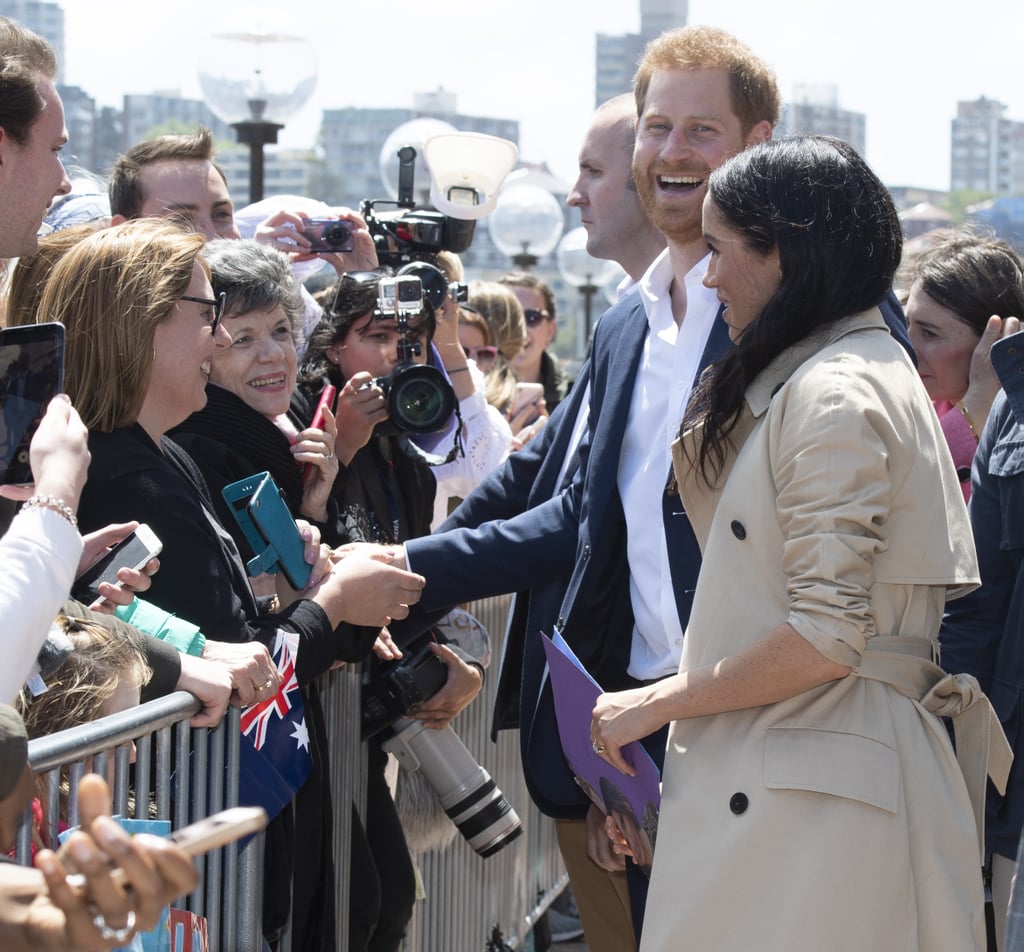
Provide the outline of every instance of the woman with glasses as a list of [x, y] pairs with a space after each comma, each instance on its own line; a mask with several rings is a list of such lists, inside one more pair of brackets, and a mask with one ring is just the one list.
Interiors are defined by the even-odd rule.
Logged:
[[511, 289], [523, 307], [527, 336], [524, 346], [512, 363], [520, 381], [542, 384], [547, 412], [552, 412], [569, 391], [572, 381], [562, 368], [558, 360], [547, 350], [555, 338], [557, 330], [556, 302], [553, 291], [549, 284], [531, 273], [519, 271], [508, 274], [500, 279], [501, 284]]
[[[214, 295], [202, 253], [205, 240], [164, 222], [142, 220], [107, 229], [80, 241], [55, 267], [40, 301], [39, 321], [61, 321], [66, 326], [65, 383], [89, 429], [90, 476], [77, 513], [84, 530], [136, 519], [148, 523], [162, 542], [161, 571], [154, 576], [149, 598], [157, 605], [193, 621], [209, 637], [232, 642], [262, 641], [273, 652], [281, 631], [297, 643], [294, 673], [302, 686], [329, 669], [337, 659], [361, 660], [370, 650], [376, 630], [356, 631], [342, 622], [379, 627], [394, 617], [403, 617], [418, 598], [419, 578], [405, 572], [386, 573], [365, 561], [346, 558], [333, 565], [313, 526], [305, 527], [306, 558], [312, 565], [311, 583], [302, 594], [284, 589], [257, 599], [234, 541], [218, 518], [208, 488], [193, 460], [165, 434], [207, 403], [206, 389], [215, 353], [231, 341], [222, 323], [223, 296]], [[272, 936], [287, 922], [294, 839], [292, 810], [288, 806], [268, 828], [264, 931]], [[295, 934], [333, 938], [332, 872], [319, 847], [302, 861], [319, 867], [314, 881], [322, 886], [321, 905], [310, 919], [292, 921]], [[323, 769], [320, 751], [314, 751], [313, 776]]]

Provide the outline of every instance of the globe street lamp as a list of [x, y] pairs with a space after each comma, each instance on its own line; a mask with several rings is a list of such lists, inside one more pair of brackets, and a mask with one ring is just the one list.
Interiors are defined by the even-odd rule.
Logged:
[[557, 263], [560, 274], [567, 283], [578, 288], [583, 296], [584, 310], [584, 330], [580, 357], [584, 355], [590, 343], [592, 319], [592, 300], [597, 291], [615, 274], [616, 262], [591, 257], [586, 251], [587, 235], [586, 229], [581, 226], [566, 233], [558, 245], [556, 256]]
[[208, 37], [200, 50], [198, 75], [203, 95], [214, 114], [234, 127], [239, 142], [250, 147], [250, 203], [260, 201], [264, 196], [264, 145], [276, 143], [278, 134], [284, 123], [309, 101], [317, 83], [317, 66], [314, 48], [308, 39], [268, 29], [258, 22], [251, 30], [219, 33]]
[[539, 259], [554, 249], [562, 232], [564, 223], [562, 208], [556, 197], [541, 186], [525, 184], [511, 185], [501, 191], [494, 211], [488, 219], [489, 232], [494, 245], [504, 254], [510, 257], [520, 269], [526, 270], [535, 265]]

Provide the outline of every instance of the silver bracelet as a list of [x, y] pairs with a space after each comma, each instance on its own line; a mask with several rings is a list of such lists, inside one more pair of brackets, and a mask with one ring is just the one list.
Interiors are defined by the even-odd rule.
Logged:
[[22, 504], [22, 511], [37, 508], [49, 509], [57, 513], [67, 520], [73, 527], [77, 527], [77, 519], [73, 510], [60, 498], [52, 496], [33, 495]]

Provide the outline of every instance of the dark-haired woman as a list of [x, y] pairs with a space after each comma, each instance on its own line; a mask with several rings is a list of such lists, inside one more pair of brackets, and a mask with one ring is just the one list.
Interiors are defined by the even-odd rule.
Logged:
[[921, 377], [938, 413], [960, 479], [964, 497], [969, 501], [971, 469], [975, 450], [1000, 384], [988, 355], [993, 343], [1020, 330], [1019, 318], [1024, 315], [1024, 265], [1016, 251], [1004, 241], [966, 233], [954, 233], [931, 247], [917, 263], [905, 310]]
[[855, 950], [954, 952], [985, 949], [980, 843], [967, 787], [940, 716], [970, 705], [956, 682], [933, 663], [943, 605], [979, 582], [965, 507], [937, 420], [913, 365], [887, 330], [876, 308], [888, 291], [901, 251], [900, 224], [886, 190], [851, 147], [834, 139], [804, 138], [752, 147], [711, 174], [702, 223], [712, 256], [704, 282], [717, 290], [736, 348], [701, 382], [689, 427], [675, 447], [676, 481], [705, 556], [677, 675], [650, 686], [600, 697], [591, 727], [595, 751], [627, 772], [619, 747], [670, 722], [657, 843], [641, 949], [661, 951], [679, 944], [721, 952]]
[[[308, 419], [326, 384], [337, 387], [335, 451], [341, 466], [331, 498], [348, 541], [392, 544], [429, 533], [434, 504], [435, 478], [429, 466], [412, 454], [406, 436], [381, 431], [379, 425], [388, 421], [388, 404], [375, 379], [388, 376], [399, 362], [397, 347], [401, 334], [394, 316], [376, 309], [380, 274], [368, 272], [342, 278], [333, 304], [309, 338], [293, 409], [302, 420]], [[384, 778], [386, 755], [376, 740], [370, 740], [366, 829], [373, 865], [353, 871], [352, 912], [354, 931], [366, 922], [370, 935], [352, 939], [351, 949], [372, 952], [396, 952], [402, 945], [415, 898], [415, 874], [399, 819]], [[448, 681], [439, 693], [427, 701], [417, 716], [430, 726], [443, 727], [479, 692], [483, 673], [458, 646], [436, 645], [433, 649], [448, 665]], [[417, 362], [424, 362], [434, 330], [434, 312], [427, 303], [421, 313], [409, 319], [409, 336], [421, 347]], [[402, 647], [408, 653], [419, 647], [420, 641]]]

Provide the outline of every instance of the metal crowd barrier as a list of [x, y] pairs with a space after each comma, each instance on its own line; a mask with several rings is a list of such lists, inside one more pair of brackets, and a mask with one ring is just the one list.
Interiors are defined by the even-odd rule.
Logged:
[[[480, 601], [467, 606], [490, 633], [493, 660], [483, 692], [452, 724], [461, 739], [502, 790], [522, 820], [524, 834], [488, 859], [481, 858], [458, 836], [445, 850], [415, 856], [426, 897], [415, 910], [405, 945], [407, 952], [494, 952], [529, 947], [528, 933], [566, 882], [552, 822], [537, 811], [527, 794], [520, 764], [518, 734], [504, 731], [495, 745], [489, 740], [490, 726], [509, 597]], [[180, 692], [124, 712], [29, 743], [30, 763], [47, 787], [45, 815], [51, 819], [48, 840], [54, 843], [61, 799], [60, 777], [70, 778], [67, 824], [77, 825], [76, 787], [90, 757], [92, 770], [105, 775], [113, 748], [114, 808], [119, 814], [172, 820], [172, 830], [237, 802], [240, 741], [239, 712], [235, 707], [215, 730], [192, 730], [187, 722], [200, 704], [191, 694]], [[338, 952], [346, 952], [351, 803], [365, 816], [366, 778], [365, 746], [359, 740], [359, 667], [351, 665], [324, 676], [318, 682], [329, 737], [331, 790], [334, 803], [334, 850], [337, 884]], [[260, 834], [239, 851], [230, 847], [210, 853], [202, 865], [198, 889], [177, 904], [208, 919], [211, 952], [261, 952], [263, 838]], [[18, 859], [26, 863], [30, 854], [31, 818], [27, 814], [19, 833]], [[130, 784], [129, 755], [132, 740], [137, 750], [133, 780]], [[279, 945], [280, 952], [292, 950], [287, 929]], [[174, 796], [175, 790], [191, 788], [193, 797]], [[225, 777], [224, 784], [209, 784], [209, 777]]]
[[[125, 817], [170, 820], [173, 830], [237, 803], [240, 744], [239, 710], [233, 708], [217, 728], [192, 730], [187, 721], [201, 706], [191, 694], [181, 691], [135, 708], [29, 742], [29, 761], [46, 791], [44, 808], [47, 824], [44, 834], [48, 843], [56, 843], [61, 804], [61, 778], [70, 782], [66, 814], [67, 826], [78, 825], [77, 788], [79, 780], [89, 770], [113, 777], [113, 812]], [[263, 947], [260, 927], [262, 890], [262, 833], [240, 850], [232, 845], [209, 853], [199, 865], [200, 881], [195, 891], [174, 904], [207, 918], [210, 952], [258, 952]], [[31, 849], [31, 813], [27, 813], [18, 831], [17, 860], [28, 863]], [[129, 770], [130, 746], [134, 740], [136, 751], [135, 771]], [[209, 783], [212, 777], [224, 777], [224, 783]], [[191, 790], [191, 796], [175, 793]]]

